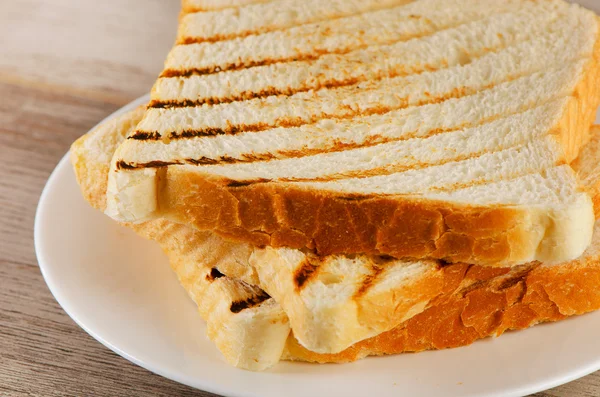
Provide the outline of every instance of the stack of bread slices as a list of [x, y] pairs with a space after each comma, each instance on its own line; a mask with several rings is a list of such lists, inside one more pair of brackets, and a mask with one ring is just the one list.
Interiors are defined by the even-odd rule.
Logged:
[[72, 160], [83, 194], [93, 206], [163, 247], [175, 272], [207, 323], [208, 335], [230, 364], [250, 370], [264, 370], [282, 359], [321, 362], [348, 362], [362, 357], [463, 346], [481, 338], [600, 309], [600, 204], [600, 129], [592, 126], [600, 99], [600, 24], [595, 13], [559, 0], [184, 0], [177, 40], [153, 89], [149, 105], [101, 125], [72, 145]]

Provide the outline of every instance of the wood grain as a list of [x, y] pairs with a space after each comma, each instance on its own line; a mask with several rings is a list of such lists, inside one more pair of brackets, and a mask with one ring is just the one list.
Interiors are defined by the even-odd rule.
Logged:
[[[114, 110], [148, 91], [174, 38], [179, 0], [20, 0], [0, 2], [0, 191], [0, 396], [207, 396], [211, 394], [186, 387], [153, 374], [119, 357], [87, 335], [63, 312], [46, 287], [38, 268], [33, 245], [33, 224], [36, 205], [47, 177], [73, 141]], [[600, 395], [600, 373], [595, 373], [569, 384], [534, 395], [540, 397], [579, 397]], [[588, 5], [600, 6], [595, 0], [587, 0]]]

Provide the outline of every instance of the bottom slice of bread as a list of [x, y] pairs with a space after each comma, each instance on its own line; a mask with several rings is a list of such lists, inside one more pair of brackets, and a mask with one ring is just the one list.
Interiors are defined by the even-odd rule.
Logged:
[[[439, 290], [433, 298], [429, 296], [404, 316], [407, 320], [387, 331], [359, 342], [335, 354], [319, 354], [305, 348], [294, 337], [286, 314], [278, 303], [253, 283], [258, 277], [247, 261], [254, 249], [249, 245], [229, 242], [209, 232], [201, 232], [164, 220], [158, 220], [136, 225], [127, 225], [143, 236], [157, 241], [168, 255], [172, 266], [183, 286], [198, 305], [200, 313], [207, 322], [208, 334], [231, 365], [260, 371], [282, 359], [321, 362], [348, 362], [367, 356], [463, 346], [483, 337], [498, 335], [509, 329], [522, 329], [541, 322], [555, 321], [571, 315], [580, 314], [600, 308], [600, 292], [596, 287], [600, 280], [600, 225], [596, 225], [594, 241], [582, 257], [571, 262], [550, 266], [534, 263], [511, 268], [487, 268], [462, 264], [447, 265], [439, 268], [435, 276]], [[72, 161], [84, 196], [95, 208], [104, 209], [109, 160], [117, 145], [142, 116], [142, 110], [137, 110], [101, 126], [75, 143], [72, 149]], [[597, 151], [600, 134], [600, 127], [575, 165], [591, 192], [595, 194], [598, 184], [598, 170]], [[371, 318], [376, 317], [377, 307], [372, 305], [361, 309], [375, 311]], [[238, 278], [227, 277], [234, 273]]]

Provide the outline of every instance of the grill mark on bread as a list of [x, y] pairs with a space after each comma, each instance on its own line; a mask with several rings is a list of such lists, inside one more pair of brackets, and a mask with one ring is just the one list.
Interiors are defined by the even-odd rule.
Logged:
[[145, 140], [158, 140], [162, 139], [162, 135], [157, 131], [143, 131], [137, 130], [131, 135], [126, 139]]
[[[328, 112], [315, 110], [314, 114], [301, 117], [283, 117], [267, 122], [257, 122], [250, 124], [234, 124], [228, 123], [223, 127], [212, 127], [189, 129], [178, 132], [168, 132], [163, 135], [169, 135], [171, 139], [178, 139], [219, 135], [233, 135], [248, 132], [257, 132], [276, 127], [296, 127], [317, 122], [324, 119], [343, 120], [350, 120], [355, 117], [360, 117], [385, 113], [410, 107], [416, 107], [428, 104], [436, 104], [454, 98], [460, 98], [483, 91], [491, 89], [500, 84], [504, 84], [531, 74], [535, 73], [537, 69], [524, 72], [517, 72], [511, 75], [503, 76], [504, 78], [485, 85], [470, 87], [465, 86], [456, 87], [449, 91], [436, 94], [411, 104], [409, 97], [396, 98], [397, 103], [393, 105], [368, 107], [362, 110], [356, 110], [356, 106], [340, 106], [336, 109]], [[157, 140], [163, 137], [156, 131], [137, 130], [129, 139], [146, 140]], [[155, 104], [157, 108], [164, 107], [169, 108], [193, 106], [193, 101], [186, 100], [176, 103], [169, 103], [161, 104], [159, 100]], [[335, 89], [329, 90], [325, 88], [319, 91], [330, 93], [335, 97], [337, 95]], [[368, 87], [365, 92], [380, 89], [380, 87]], [[367, 82], [376, 82], [382, 79], [368, 79]], [[362, 89], [358, 86], [354, 87], [350, 86], [349, 90]], [[286, 99], [282, 98], [284, 105]], [[350, 91], [347, 95], [353, 95]], [[251, 106], [259, 106], [259, 103]]]
[[[117, 170], [127, 169], [125, 170], [148, 168], [155, 168], [167, 166], [188, 164], [197, 166], [208, 165], [232, 164], [273, 161], [289, 158], [299, 158], [327, 152], [328, 153], [340, 152], [349, 150], [375, 146], [382, 144], [402, 141], [414, 138], [413, 134], [395, 139], [386, 139], [376, 135], [368, 138], [360, 144], [344, 143], [338, 143], [328, 147], [311, 150], [307, 149], [295, 151], [279, 151], [275, 154], [271, 153], [257, 154], [243, 154], [241, 159], [227, 156], [221, 156], [216, 159], [203, 156], [199, 158], [188, 158], [180, 160], [164, 161], [153, 161], [144, 163], [126, 162], [120, 159], [117, 163]], [[275, 181], [288, 182], [320, 182], [364, 176], [364, 177], [373, 176], [370, 172], [375, 172], [378, 176], [387, 166], [374, 169], [352, 172], [339, 173], [317, 178], [279, 178]], [[474, 153], [468, 157], [457, 157], [444, 161], [433, 163], [413, 163], [408, 168], [415, 169], [444, 164], [448, 162], [464, 160], [468, 158], [478, 157], [486, 152]], [[235, 187], [248, 186], [254, 184], [270, 182], [275, 179], [257, 178], [248, 180], [229, 180], [225, 185], [229, 187]], [[431, 131], [424, 138], [473, 126], [468, 123], [464, 123], [454, 128], [443, 129], [438, 128]], [[393, 171], [388, 172], [388, 174], [404, 171], [407, 167], [398, 167]], [[481, 125], [502, 116], [498, 115], [486, 120], [482, 120]]]
[[248, 186], [254, 184], [262, 183], [266, 183], [272, 181], [269, 179], [262, 178], [258, 178], [256, 179], [243, 181], [233, 180], [228, 180], [225, 182], [225, 186], [232, 188], [243, 187]]
[[[272, 153], [246, 153], [237, 158], [222, 156], [216, 159], [204, 157], [198, 160], [194, 159], [186, 159], [186, 162], [196, 165], [218, 165], [223, 163], [232, 164], [275, 161], [292, 158], [301, 158], [326, 153], [333, 153], [346, 151], [354, 149], [366, 148], [388, 143], [398, 142], [414, 138], [413, 136], [398, 138], [385, 138], [379, 135], [375, 135], [369, 137], [360, 143], [356, 143], [352, 142], [348, 143], [334, 141], [331, 145], [313, 149], [285, 150], [279, 151]], [[432, 135], [454, 131], [456, 129], [439, 129]], [[422, 168], [433, 164], [413, 164], [411, 167]], [[441, 163], [435, 163], [436, 165]]]
[[129, 163], [123, 160], [120, 160], [116, 162], [116, 169], [119, 170], [129, 170], [138, 168], [134, 165], [135, 164]]
[[[289, 96], [299, 93], [326, 88], [328, 89], [352, 85], [365, 80], [362, 76], [339, 80], [332, 80], [325, 82], [319, 83], [313, 86], [307, 84], [296, 88], [277, 88], [272, 86], [256, 91], [246, 91], [227, 97], [208, 97], [195, 100], [186, 99], [184, 100], [152, 100], [147, 107], [152, 108], [194, 107], [205, 105], [212, 105], [235, 102], [280, 95]], [[380, 78], [401, 76], [401, 74], [393, 74], [391, 71], [389, 74]]]
[[[310, 84], [305, 83], [297, 87], [293, 88], [288, 87], [282, 88], [271, 86], [255, 91], [243, 91], [233, 95], [221, 97], [205, 97], [197, 99], [170, 100], [154, 99], [148, 104], [148, 108], [167, 109], [181, 107], [198, 107], [204, 105], [215, 105], [243, 101], [272, 96], [291, 96], [295, 94], [311, 91], [316, 91], [324, 89], [333, 89], [352, 85], [363, 82], [380, 81], [384, 79], [388, 79], [419, 74], [425, 72], [431, 72], [448, 67], [447, 63], [442, 62], [439, 66], [429, 65], [431, 64], [413, 65], [409, 68], [399, 65], [393, 69], [382, 72], [369, 78], [363, 75], [341, 79], [332, 79], [327, 81], [317, 82]], [[474, 55], [470, 60], [477, 59]]]
[[[190, 129], [179, 132], [171, 133], [167, 136], [163, 136], [157, 131], [151, 131], [137, 130], [127, 139], [144, 140], [159, 140], [168, 137], [169, 140], [184, 139], [199, 137], [223, 135], [234, 135], [246, 132], [257, 132], [269, 129], [274, 126], [266, 123], [257, 123], [255, 124], [240, 124], [236, 125], [232, 124], [228, 124], [226, 128], [212, 127], [208, 127], [201, 130], [196, 130]], [[291, 117], [290, 119], [279, 120], [277, 126], [287, 128], [303, 125], [302, 124], [301, 120], [294, 121]]]
[[[432, 72], [447, 68], [448, 66], [447, 62], [440, 62], [440, 65], [424, 64], [417, 64], [406, 67], [406, 65], [395, 65], [390, 70], [386, 70], [370, 77], [362, 75], [341, 79], [331, 79], [327, 81], [317, 81], [311, 84], [305, 83], [294, 88], [287, 87], [281, 88], [270, 86], [257, 91], [243, 91], [229, 96], [219, 97], [205, 97], [197, 99], [190, 99], [188, 98], [179, 100], [171, 99], [167, 100], [161, 99], [154, 99], [148, 104], [148, 108], [167, 109], [171, 108], [198, 107], [204, 105], [215, 105], [249, 100], [257, 98], [264, 98], [270, 96], [291, 96], [298, 93], [345, 87], [359, 83], [368, 82], [373, 82], [412, 75], [416, 75], [425, 72]], [[471, 63], [475, 60], [488, 53], [503, 50], [506, 46], [500, 46], [495, 48], [484, 48], [482, 51], [468, 55], [469, 59], [462, 65]], [[177, 78], [184, 79], [195, 74], [192, 70], [189, 75], [184, 71], [184, 76], [162, 76], [163, 79]], [[487, 89], [486, 87], [471, 90], [475, 92]], [[509, 79], [515, 79], [521, 76], [505, 76]], [[170, 69], [169, 74], [176, 73]]]
[[261, 304], [265, 301], [271, 298], [266, 292], [262, 291], [261, 292], [247, 298], [243, 300], [235, 301], [231, 302], [230, 311], [233, 313], [238, 313], [246, 309], [250, 308], [255, 307]]
[[355, 48], [338, 51], [316, 51], [313, 53], [301, 54], [293, 57], [273, 58], [267, 58], [259, 60], [250, 60], [240, 63], [233, 63], [221, 66], [217, 65], [214, 65], [210, 67], [202, 68], [178, 69], [166, 69], [161, 73], [160, 77], [164, 78], [179, 77], [188, 77], [194, 75], [205, 75], [229, 71], [237, 71], [254, 67], [264, 66], [279, 63], [284, 63], [300, 61], [310, 61], [318, 59], [320, 56], [328, 54], [344, 54], [355, 49]]
[[357, 299], [365, 295], [367, 291], [377, 283], [377, 279], [381, 274], [383, 272], [385, 263], [391, 261], [392, 259], [377, 261], [381, 263], [372, 262], [370, 272], [368, 275], [365, 275], [361, 282], [360, 286], [355, 292], [352, 299]]
[[173, 161], [153, 161], [142, 163], [131, 162], [127, 162], [123, 160], [116, 161], [116, 171], [123, 170], [130, 170], [146, 168], [159, 168], [171, 165], [175, 165], [182, 164], [182, 162], [177, 160]]
[[206, 279], [209, 281], [213, 281], [219, 278], [224, 277], [226, 276], [220, 272], [217, 268], [212, 268], [209, 274], [206, 275]]
[[[313, 52], [298, 53], [291, 56], [276, 58], [271, 58], [267, 57], [256, 59], [250, 59], [222, 65], [215, 64], [207, 67], [199, 68], [187, 68], [183, 69], [169, 68], [166, 69], [158, 76], [163, 78], [182, 77], [189, 77], [194, 75], [201, 76], [217, 73], [243, 70], [255, 67], [266, 66], [278, 63], [288, 63], [302, 61], [313, 61], [325, 55], [344, 55], [353, 51], [362, 50], [377, 45], [390, 45], [406, 41], [412, 39], [418, 39], [435, 33], [438, 31], [429, 31], [424, 33], [407, 34], [399, 36], [393, 40], [379, 41], [375, 43], [355, 45], [330, 50], [314, 48], [310, 50]], [[197, 42], [183, 42], [178, 45], [184, 45], [197, 44]], [[423, 17], [417, 16], [420, 18], [427, 19]]]
[[[196, 159], [188, 158], [179, 160], [165, 161], [153, 161], [140, 163], [134, 162], [127, 162], [123, 160], [119, 160], [116, 164], [116, 170], [130, 170], [148, 168], [160, 168], [172, 165], [182, 165], [186, 164], [193, 165], [214, 165], [220, 163], [234, 163], [235, 159], [225, 156], [223, 156], [218, 159], [212, 159], [204, 157]], [[231, 181], [230, 186], [245, 186], [252, 183], [257, 183], [263, 181], [269, 181], [265, 179], [259, 179], [251, 181]]]
[[[259, 132], [275, 128], [290, 128], [317, 123], [319, 121], [328, 119], [335, 120], [351, 120], [355, 118], [377, 115], [382, 115], [391, 111], [402, 109], [404, 107], [379, 106], [375, 106], [363, 111], [354, 111], [349, 107], [345, 109], [352, 111], [341, 115], [322, 113], [318, 116], [314, 116], [307, 120], [304, 120], [300, 117], [283, 117], [276, 120], [272, 123], [266, 123], [260, 122], [252, 124], [230, 124], [225, 127], [208, 127], [201, 129], [189, 129], [178, 132], [172, 132], [167, 135], [163, 136], [157, 131], [136, 130], [128, 139], [141, 140], [160, 140], [166, 137], [170, 140], [184, 139], [200, 137], [208, 137], [222, 135], [236, 135], [249, 132]], [[417, 106], [430, 103], [419, 103]]]
[[[404, 109], [410, 106], [407, 98], [401, 98], [399, 102], [398, 106], [385, 106], [379, 105], [363, 110], [355, 110], [351, 107], [343, 108], [347, 113], [342, 114], [328, 113], [323, 112], [318, 116], [314, 116], [304, 121], [301, 117], [280, 118], [271, 123], [260, 122], [253, 124], [232, 124], [228, 123], [227, 127], [222, 128], [218, 127], [209, 127], [195, 130], [193, 129], [184, 130], [180, 132], [173, 132], [168, 135], [163, 136], [157, 131], [150, 131], [138, 130], [128, 137], [128, 139], [142, 140], [159, 140], [166, 137], [170, 140], [183, 139], [224, 135], [236, 135], [249, 132], [260, 132], [268, 129], [277, 128], [289, 128], [298, 127], [315, 123], [322, 120], [335, 120], [346, 121], [358, 118], [376, 115], [383, 115], [390, 112]], [[433, 104], [437, 104], [453, 98], [460, 98], [484, 90], [490, 89], [499, 84], [504, 83], [511, 80], [507, 80], [494, 84], [490, 84], [477, 90], [464, 87], [455, 87], [449, 92], [442, 95], [435, 96], [430, 96], [430, 99], [416, 102], [409, 107], [416, 107]], [[281, 151], [281, 156], [278, 158], [286, 158], [285, 153], [294, 153], [296, 151]], [[287, 157], [297, 157], [292, 154]]]
[[313, 278], [317, 276], [320, 265], [316, 265], [311, 262], [307, 257], [297, 268], [295, 272], [293, 278], [296, 291], [301, 291], [306, 284]]
[[[241, 32], [228, 34], [217, 34], [209, 37], [187, 36], [182, 37], [177, 40], [177, 45], [188, 45], [192, 44], [213, 43], [221, 41], [231, 40], [236, 39], [241, 39], [253, 35], [258, 35], [271, 32], [289, 29], [295, 27], [315, 22], [311, 21], [306, 23], [287, 27], [283, 28], [262, 28], [254, 30], [249, 30]], [[185, 15], [194, 14], [192, 13], [188, 13]]]
[[[308, 149], [291, 152], [279, 151], [275, 154], [271, 153], [259, 154], [243, 154], [241, 159], [227, 156], [222, 156], [216, 159], [205, 157], [195, 159], [189, 158], [167, 162], [163, 161], [156, 161], [145, 163], [127, 163], [122, 160], [117, 161], [117, 170], [126, 169], [156, 168], [171, 165], [178, 165], [187, 164], [199, 166], [206, 165], [215, 165], [275, 161], [287, 158], [299, 158], [326, 152], [331, 153], [344, 151], [412, 139], [415, 136], [410, 134], [396, 139], [386, 139], [376, 135], [368, 138], [360, 144], [350, 144], [342, 143], [324, 148], [314, 149], [314, 152]], [[241, 187], [255, 184], [273, 182], [325, 182], [353, 178], [364, 178], [382, 175], [388, 175], [412, 169], [419, 169], [446, 164], [452, 162], [462, 161], [481, 156], [492, 152], [484, 151], [471, 153], [467, 156], [457, 156], [433, 163], [412, 163], [408, 165], [390, 165], [364, 170], [350, 171], [332, 174], [320, 177], [302, 178], [258, 178], [246, 180], [236, 180], [228, 179], [224, 186], [231, 187]], [[422, 137], [423, 139], [440, 134], [484, 124], [509, 115], [496, 115], [484, 120], [477, 124], [465, 123], [449, 129], [434, 129], [428, 134]], [[515, 146], [505, 146], [500, 150], [505, 150], [521, 146], [519, 144]], [[464, 187], [461, 185], [452, 185], [452, 189]], [[432, 189], [438, 191], [444, 191], [448, 188]], [[347, 198], [351, 200], [356, 198]]]

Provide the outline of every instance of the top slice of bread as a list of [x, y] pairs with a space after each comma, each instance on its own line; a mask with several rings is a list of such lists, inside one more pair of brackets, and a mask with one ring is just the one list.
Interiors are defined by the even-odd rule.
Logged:
[[[321, 1], [305, 5], [283, 0], [218, 11], [189, 13], [182, 18], [178, 41], [153, 89], [151, 103], [142, 121], [114, 155], [108, 185], [107, 214], [127, 223], [163, 218], [260, 246], [307, 248], [320, 255], [361, 253], [397, 257], [430, 258], [494, 266], [508, 266], [536, 260], [552, 263], [575, 258], [583, 252], [591, 240], [593, 220], [592, 202], [568, 166], [589, 138], [588, 131], [600, 98], [598, 21], [594, 13], [561, 1], [505, 1], [442, 0], [345, 2]], [[239, 24], [220, 23], [232, 19]]]

